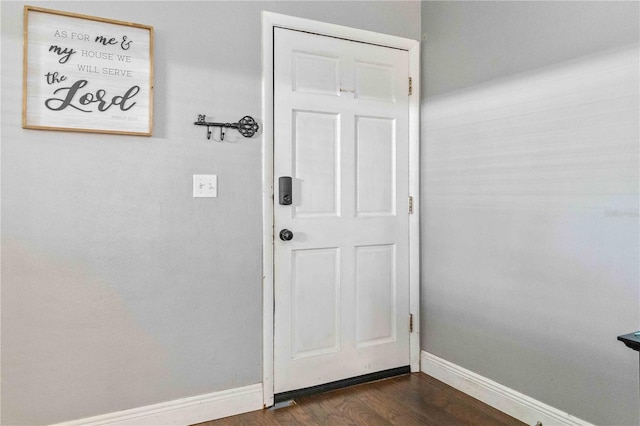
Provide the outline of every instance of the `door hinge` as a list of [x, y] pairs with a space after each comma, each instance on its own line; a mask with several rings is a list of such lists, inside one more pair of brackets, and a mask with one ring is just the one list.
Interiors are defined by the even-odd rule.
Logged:
[[409, 214], [413, 214], [414, 210], [413, 205], [413, 197], [411, 196], [409, 196]]
[[408, 91], [409, 93], [407, 94], [412, 95], [413, 88], [412, 85], [412, 77], [409, 77], [409, 87]]
[[413, 331], [413, 314], [410, 314], [409, 323], [409, 332], [412, 333]]

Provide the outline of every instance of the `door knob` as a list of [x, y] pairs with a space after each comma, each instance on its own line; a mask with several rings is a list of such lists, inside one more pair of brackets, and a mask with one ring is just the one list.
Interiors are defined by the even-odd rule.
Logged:
[[282, 229], [279, 234], [280, 239], [283, 241], [289, 241], [293, 239], [293, 232], [287, 229]]

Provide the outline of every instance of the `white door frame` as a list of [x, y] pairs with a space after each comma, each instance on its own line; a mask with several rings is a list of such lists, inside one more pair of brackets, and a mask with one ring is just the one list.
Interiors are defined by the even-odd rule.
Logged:
[[263, 395], [265, 408], [274, 404], [274, 237], [273, 220], [274, 216], [273, 159], [274, 150], [273, 129], [274, 110], [273, 105], [273, 28], [278, 27], [308, 32], [405, 50], [409, 51], [409, 72], [412, 79], [412, 94], [409, 98], [409, 193], [413, 198], [413, 213], [409, 217], [409, 264], [410, 312], [413, 316], [413, 330], [410, 334], [410, 365], [412, 373], [419, 371], [420, 355], [419, 327], [420, 323], [419, 282], [420, 274], [419, 239], [420, 234], [419, 223], [419, 192], [420, 88], [420, 46], [419, 41], [337, 25], [262, 11], [262, 112], [263, 140], [262, 151], [263, 173], [263, 359]]

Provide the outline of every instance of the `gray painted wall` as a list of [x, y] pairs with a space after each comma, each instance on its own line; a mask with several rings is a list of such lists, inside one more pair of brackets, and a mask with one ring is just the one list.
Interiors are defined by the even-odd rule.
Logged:
[[624, 45], [638, 40], [638, 2], [616, 1], [502, 1], [488, 2], [466, 1], [424, 1], [422, 8], [423, 18], [422, 29], [428, 40], [424, 46], [425, 64], [429, 71], [423, 85], [427, 95], [431, 96], [547, 66]]
[[423, 44], [422, 197], [422, 349], [592, 423], [606, 425], [638, 425], [638, 409], [638, 354], [616, 341], [616, 336], [640, 328], [639, 216], [639, 2], [424, 2], [422, 6]]
[[[155, 126], [152, 138], [25, 130], [21, 129], [22, 33], [23, 2], [2, 1], [2, 164], [2, 424], [42, 424], [87, 417], [262, 382], [261, 195], [261, 138], [247, 140], [230, 131], [224, 143], [205, 140], [205, 129], [192, 124], [199, 112], [216, 121], [234, 121], [245, 115], [261, 117], [261, 10], [266, 10], [416, 39], [420, 36], [420, 4], [416, 2], [27, 2], [32, 5], [155, 26]], [[214, 199], [192, 199], [192, 174], [218, 174], [219, 196]]]

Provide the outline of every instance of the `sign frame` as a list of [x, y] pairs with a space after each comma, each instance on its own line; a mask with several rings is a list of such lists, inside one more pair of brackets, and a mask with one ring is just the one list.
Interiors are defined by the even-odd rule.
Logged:
[[154, 30], [152, 26], [24, 5], [23, 86], [22, 128], [29, 129], [148, 136], [152, 136], [153, 122], [153, 72]]

